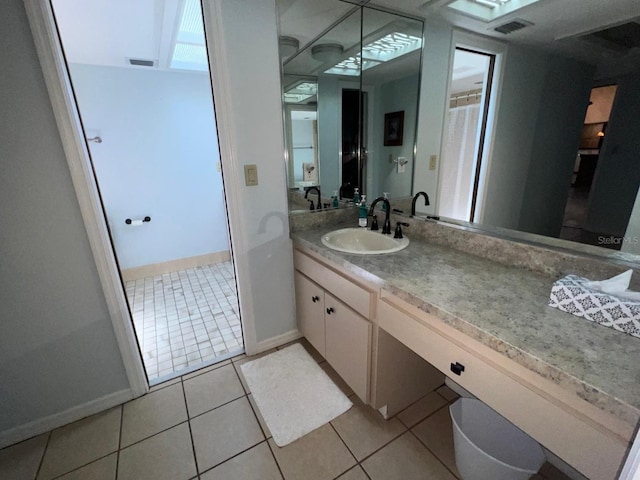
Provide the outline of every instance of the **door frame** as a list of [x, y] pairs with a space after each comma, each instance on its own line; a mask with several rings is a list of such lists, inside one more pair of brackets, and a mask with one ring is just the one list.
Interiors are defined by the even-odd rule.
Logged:
[[[505, 43], [454, 29], [451, 45], [446, 95], [446, 105], [442, 130], [440, 158], [442, 159], [443, 146], [448, 134], [449, 100], [451, 96], [451, 83], [453, 72], [454, 57], [457, 48], [461, 48], [495, 56], [494, 70], [490, 91], [484, 93], [480, 103], [485, 104], [485, 95], [489, 93], [489, 104], [486, 114], [486, 123], [485, 136], [478, 182], [475, 213], [473, 221], [483, 223], [485, 200], [485, 192], [490, 172], [496, 131], [495, 127], [498, 116], [498, 107], [500, 102], [502, 82], [508, 47]], [[442, 169], [438, 169], [437, 196], [436, 206], [440, 206], [440, 185], [442, 173]]]
[[109, 233], [104, 210], [90, 161], [90, 157], [71, 84], [65, 60], [55, 24], [52, 8], [47, 0], [24, 0], [26, 10], [53, 110], [81, 212], [114, 330], [133, 397], [137, 397], [147, 392], [149, 388], [133, 325]]
[[[91, 163], [90, 156], [58, 33], [51, 5], [48, 0], [23, 0], [63, 147], [99, 277], [133, 398], [149, 392], [149, 386], [111, 239], [105, 213]], [[235, 195], [233, 189], [225, 188], [230, 235], [232, 241], [231, 252], [234, 263], [238, 293], [242, 313], [247, 310], [250, 295], [243, 299], [242, 294], [246, 286], [238, 276], [238, 269], [233, 244], [242, 242], [242, 232], [235, 232], [232, 226], [242, 213], [234, 205]], [[246, 352], [255, 352], [257, 348], [253, 318], [241, 317]], [[228, 155], [232, 150], [230, 139], [218, 127], [221, 158], [224, 168], [230, 163]], [[210, 55], [210, 79], [214, 80], [214, 71], [224, 71], [223, 55]], [[227, 101], [217, 101], [214, 107], [218, 117], [232, 116]], [[216, 27], [206, 25], [206, 20], [212, 18], [207, 9], [210, 2], [204, 2], [205, 31], [209, 34]], [[209, 44], [208, 48], [210, 52], [215, 49]], [[229, 177], [235, 178], [233, 171]]]

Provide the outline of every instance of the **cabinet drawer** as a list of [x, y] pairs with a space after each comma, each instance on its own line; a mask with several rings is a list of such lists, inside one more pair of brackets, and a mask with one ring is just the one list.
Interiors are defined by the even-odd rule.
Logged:
[[[549, 395], [544, 396], [526, 386], [527, 380], [523, 381], [510, 370], [510, 363], [514, 363], [506, 358], [497, 364], [477, 354], [473, 344], [475, 340], [468, 338], [471, 348], [454, 335], [449, 335], [451, 327], [429, 314], [422, 312], [417, 316], [412, 310], [403, 310], [401, 300], [393, 299], [394, 305], [382, 299], [378, 304], [378, 318], [379, 326], [530, 435], [561, 458], [591, 479], [614, 479], [626, 452], [627, 443], [616, 434], [562, 402]], [[464, 370], [459, 376], [451, 371], [451, 364], [457, 362], [464, 366]]]
[[366, 318], [371, 318], [371, 293], [363, 288], [355, 284], [348, 279], [299, 251], [295, 249], [294, 254], [294, 260], [295, 268], [316, 282], [325, 289], [341, 300], [347, 303], [355, 310]]

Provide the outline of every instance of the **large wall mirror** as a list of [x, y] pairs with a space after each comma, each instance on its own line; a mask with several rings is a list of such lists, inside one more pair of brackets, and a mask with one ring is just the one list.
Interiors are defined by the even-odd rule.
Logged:
[[[640, 254], [640, 202], [636, 202], [640, 180], [640, 25], [636, 0], [619, 0], [604, 7], [600, 0], [544, 0], [521, 2], [514, 0], [428, 0], [376, 0], [353, 12], [353, 18], [345, 18], [344, 26], [353, 25], [352, 47], [364, 48], [367, 36], [383, 24], [424, 19], [422, 58], [416, 53], [415, 94], [408, 75], [401, 74], [404, 59], [396, 60], [396, 68], [377, 79], [376, 67], [360, 71], [360, 105], [366, 131], [360, 132], [360, 155], [365, 154], [363, 188], [373, 197], [390, 190], [390, 198], [426, 191], [432, 203], [418, 211], [505, 235], [517, 230], [515, 236], [533, 241], [547, 236], [563, 247], [598, 252], [573, 242], [623, 251], [619, 258], [639, 260], [626, 254]], [[331, 22], [311, 27], [321, 19], [346, 15], [353, 5], [345, 2], [321, 2], [324, 7], [310, 5], [319, 2], [282, 0], [280, 7], [281, 33], [301, 39], [301, 32], [320, 34]], [[343, 149], [338, 125], [332, 125], [332, 150], [323, 149], [322, 80], [325, 71], [304, 72], [317, 84], [318, 180], [324, 197], [340, 186], [341, 176], [328, 180], [332, 167], [324, 164], [325, 154], [336, 169]], [[402, 146], [385, 145], [385, 115], [404, 111], [404, 141]], [[410, 106], [396, 104], [404, 93], [418, 98], [416, 120], [412, 119]], [[397, 158], [409, 159], [404, 174], [398, 173]], [[407, 139], [408, 124], [418, 121], [414, 139]], [[348, 89], [349, 78], [342, 76], [332, 80]], [[284, 66], [286, 88], [288, 69], [298, 61], [296, 56]], [[385, 8], [402, 12], [395, 21]], [[381, 85], [394, 83], [386, 94]], [[359, 80], [351, 78], [354, 90]]]
[[[335, 195], [341, 200], [352, 200], [356, 188], [371, 198], [386, 194], [390, 197], [411, 196], [418, 107], [423, 26], [422, 21], [376, 8], [356, 7], [350, 9], [314, 40], [283, 61], [283, 92], [287, 146], [287, 169], [292, 209], [318, 209], [318, 189], [322, 195], [321, 208]], [[316, 187], [313, 197], [301, 198], [310, 187]], [[281, 39], [284, 47], [293, 39]]]

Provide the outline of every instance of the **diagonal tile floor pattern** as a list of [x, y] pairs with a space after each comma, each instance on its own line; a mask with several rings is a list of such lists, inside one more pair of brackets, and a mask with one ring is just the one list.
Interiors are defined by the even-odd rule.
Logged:
[[231, 262], [214, 264], [127, 282], [126, 293], [131, 307], [135, 330], [138, 338], [146, 371], [150, 381], [161, 380], [205, 364], [210, 364], [221, 358], [225, 358], [243, 352], [243, 341], [236, 290], [234, 270]]
[[[242, 355], [156, 386], [147, 395], [107, 411], [65, 426], [0, 451], [0, 477], [4, 480], [135, 480], [253, 480], [368, 480], [419, 480], [454, 480], [459, 477], [455, 466], [451, 425], [447, 405], [457, 397], [445, 386], [423, 398], [389, 421], [385, 421], [369, 407], [365, 406], [306, 342], [301, 342], [354, 402], [354, 407], [338, 418], [283, 448], [275, 446], [241, 375], [240, 365], [250, 359]], [[567, 480], [566, 476], [546, 463], [534, 480]]]

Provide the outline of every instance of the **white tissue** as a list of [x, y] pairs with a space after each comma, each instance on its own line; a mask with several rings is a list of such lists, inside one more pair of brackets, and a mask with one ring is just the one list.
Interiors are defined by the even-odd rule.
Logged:
[[640, 292], [632, 291], [628, 289], [633, 271], [631, 269], [622, 273], [607, 280], [599, 281], [593, 281], [585, 283], [584, 286], [591, 289], [617, 297], [635, 301], [640, 301]]

